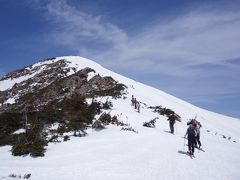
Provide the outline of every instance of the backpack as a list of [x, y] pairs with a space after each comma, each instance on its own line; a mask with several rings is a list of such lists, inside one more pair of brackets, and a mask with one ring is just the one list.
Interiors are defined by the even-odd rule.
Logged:
[[196, 132], [195, 127], [194, 129], [191, 125], [187, 130], [188, 137], [195, 137], [196, 136]]
[[175, 117], [174, 116], [170, 116], [168, 119], [172, 125], [173, 124], [175, 123]]

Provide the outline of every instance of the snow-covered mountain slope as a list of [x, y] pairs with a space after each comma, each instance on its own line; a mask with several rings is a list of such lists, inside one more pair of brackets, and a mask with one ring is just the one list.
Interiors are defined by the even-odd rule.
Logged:
[[[166, 179], [170, 180], [179, 179], [201, 179], [236, 180], [240, 179], [240, 156], [238, 155], [240, 147], [240, 120], [204, 110], [159, 90], [127, 78], [106, 69], [93, 61], [84, 58], [73, 56], [68, 56], [43, 61], [26, 68], [22, 71], [22, 75], [3, 77], [0, 82], [0, 92], [8, 92], [7, 98], [3, 99], [1, 107], [10, 102], [14, 104], [16, 99], [22, 94], [10, 90], [14, 87], [26, 87], [24, 83], [31, 78], [35, 79], [28, 84], [28, 87], [34, 87], [41, 82], [36, 83], [38, 75], [45, 70], [51, 71], [52, 65], [64, 59], [61, 69], [65, 70], [51, 76], [67, 77], [87, 67], [96, 70], [88, 73], [88, 80], [98, 74], [101, 76], [111, 76], [114, 80], [127, 86], [126, 93], [122, 98], [115, 99], [110, 97], [102, 97], [97, 100], [104, 102], [108, 99], [112, 102], [113, 106], [109, 113], [112, 115], [117, 115], [118, 119], [130, 125], [130, 126], [138, 132], [120, 130], [123, 128], [115, 125], [110, 125], [102, 131], [88, 130], [88, 136], [81, 138], [71, 137], [70, 141], [54, 144], [49, 144], [45, 156], [40, 158], [22, 157], [14, 157], [9, 152], [10, 146], [0, 147], [0, 179], [13, 179], [7, 176], [11, 174], [18, 174], [22, 175], [31, 173], [31, 179], [35, 179], [40, 180], [45, 179], [58, 180], [63, 179], [106, 180], [110, 179], [149, 180], [153, 180]], [[202, 123], [201, 134], [201, 141], [205, 152], [196, 149], [195, 154], [196, 158], [192, 159], [185, 154], [187, 150], [187, 141], [183, 137], [187, 128], [186, 122], [197, 115], [197, 120]], [[174, 110], [180, 116], [182, 121], [175, 124], [175, 135], [169, 134], [169, 125], [166, 117], [153, 112], [153, 110], [148, 108], [150, 106], [160, 106]], [[131, 104], [132, 94], [140, 102], [141, 106], [140, 113], [137, 112]], [[156, 128], [148, 128], [142, 126], [144, 122], [152, 120], [157, 117]], [[45, 86], [49, 85], [54, 79], [48, 82], [47, 81]]]

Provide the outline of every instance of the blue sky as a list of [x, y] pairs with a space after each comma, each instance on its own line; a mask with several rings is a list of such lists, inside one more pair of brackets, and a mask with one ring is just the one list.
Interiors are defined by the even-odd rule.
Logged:
[[0, 75], [25, 66], [46, 58], [67, 55], [78, 55], [95, 60], [107, 68], [141, 82], [155, 87], [200, 107], [234, 117], [240, 118], [240, 85], [239, 81], [240, 71], [240, 0], [171, 0], [118, 0], [9, 0], [0, 0], [0, 53], [1, 57], [0, 64]]

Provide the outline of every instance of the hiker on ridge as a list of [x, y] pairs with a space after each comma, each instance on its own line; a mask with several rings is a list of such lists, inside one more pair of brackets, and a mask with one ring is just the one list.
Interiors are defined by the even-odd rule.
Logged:
[[196, 140], [196, 123], [192, 123], [194, 124], [190, 124], [190, 126], [188, 128], [184, 137], [186, 138], [187, 135], [188, 140], [188, 144], [189, 154], [190, 156], [194, 156], [194, 148]]
[[134, 100], [134, 95], [132, 95], [132, 100], [131, 98], [132, 106], [134, 106], [135, 98]]
[[173, 135], [174, 133], [174, 126], [176, 119], [175, 115], [173, 114], [171, 114], [167, 120], [169, 121], [170, 131]]
[[140, 112], [140, 106], [141, 108], [140, 102], [137, 102], [137, 110], [139, 114]]

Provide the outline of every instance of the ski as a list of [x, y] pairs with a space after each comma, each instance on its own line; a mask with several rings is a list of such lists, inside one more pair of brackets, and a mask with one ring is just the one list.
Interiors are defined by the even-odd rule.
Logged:
[[[205, 152], [205, 150], [201, 148], [195, 147], [197, 149], [203, 152]], [[185, 145], [188, 146], [188, 144]]]
[[197, 149], [201, 151], [204, 152], [206, 151], [201, 148], [197, 148], [196, 146], [196, 150]]
[[190, 154], [188, 150], [186, 154], [189, 156], [190, 156], [191, 159], [195, 158], [195, 156]]

